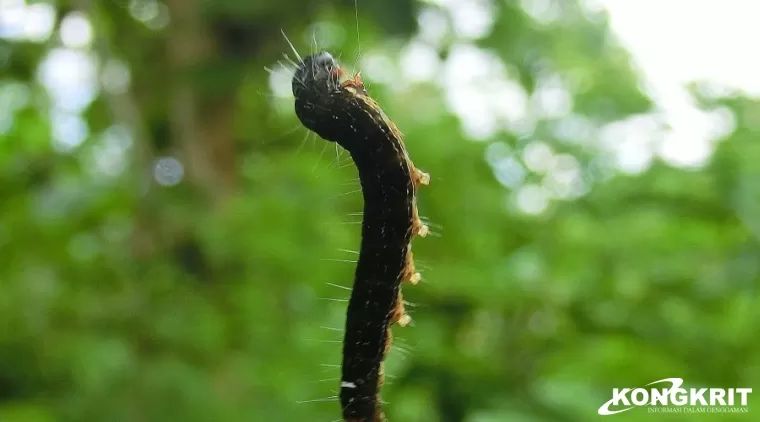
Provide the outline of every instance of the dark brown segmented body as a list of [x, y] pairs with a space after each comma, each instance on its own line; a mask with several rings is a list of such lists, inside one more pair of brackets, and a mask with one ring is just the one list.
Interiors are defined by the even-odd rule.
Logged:
[[411, 241], [414, 235], [425, 235], [427, 230], [418, 217], [416, 202], [417, 187], [428, 182], [428, 176], [414, 167], [406, 152], [401, 133], [366, 92], [358, 77], [341, 82], [345, 74], [328, 53], [322, 53], [305, 58], [294, 77], [293, 86], [296, 113], [303, 124], [326, 140], [336, 142], [349, 152], [357, 167], [364, 199], [361, 247], [351, 296], [348, 307], [344, 341], [340, 398], [344, 421], [384, 421], [378, 393], [383, 381], [383, 361], [390, 346], [390, 327], [394, 322], [405, 326], [410, 320], [404, 311], [400, 288], [403, 281], [416, 283], [420, 276], [415, 272], [411, 254]]

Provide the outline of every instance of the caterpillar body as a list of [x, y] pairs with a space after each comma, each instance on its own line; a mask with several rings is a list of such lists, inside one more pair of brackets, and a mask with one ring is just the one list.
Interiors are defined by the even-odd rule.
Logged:
[[364, 203], [360, 252], [346, 318], [341, 370], [340, 399], [343, 421], [348, 422], [378, 422], [386, 420], [380, 404], [379, 391], [384, 379], [383, 362], [391, 344], [391, 325], [405, 326], [412, 320], [405, 311], [400, 286], [405, 282], [416, 284], [421, 278], [414, 266], [411, 249], [412, 237], [427, 235], [428, 229], [419, 217], [416, 202], [417, 187], [429, 184], [429, 176], [415, 167], [407, 153], [401, 132], [368, 94], [359, 74], [349, 77], [330, 53], [322, 52], [301, 59], [292, 79], [296, 115], [304, 126], [328, 142], [335, 142], [348, 151], [358, 170]]

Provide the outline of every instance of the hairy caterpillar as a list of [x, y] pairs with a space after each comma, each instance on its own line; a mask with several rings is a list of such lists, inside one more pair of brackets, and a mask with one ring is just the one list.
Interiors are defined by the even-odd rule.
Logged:
[[411, 321], [404, 309], [401, 291], [401, 282], [417, 283], [421, 278], [414, 268], [410, 242], [415, 235], [424, 236], [429, 232], [419, 217], [416, 205], [416, 188], [429, 183], [429, 176], [415, 167], [407, 154], [400, 132], [368, 94], [358, 74], [350, 78], [329, 53], [323, 52], [299, 60], [292, 82], [296, 114], [303, 125], [327, 141], [335, 142], [349, 152], [358, 170], [364, 201], [361, 248], [352, 291], [348, 306], [344, 338], [340, 398], [343, 420], [347, 422], [377, 422], [386, 420], [380, 406], [379, 389], [383, 382], [383, 362], [391, 344], [391, 324], [405, 326]]

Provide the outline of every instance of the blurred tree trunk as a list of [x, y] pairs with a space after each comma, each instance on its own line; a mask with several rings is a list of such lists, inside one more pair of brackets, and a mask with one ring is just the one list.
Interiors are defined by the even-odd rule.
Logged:
[[169, 66], [173, 74], [169, 113], [172, 143], [180, 151], [186, 166], [189, 180], [211, 198], [214, 203], [218, 203], [228, 197], [234, 190], [236, 185], [235, 144], [232, 134], [232, 124], [234, 109], [234, 95], [217, 96], [213, 104], [204, 103], [204, 98], [195, 91], [193, 77], [202, 64], [211, 60], [214, 55], [214, 44], [207, 27], [201, 17], [201, 8], [198, 0], [167, 0], [172, 23], [168, 29], [167, 50]]

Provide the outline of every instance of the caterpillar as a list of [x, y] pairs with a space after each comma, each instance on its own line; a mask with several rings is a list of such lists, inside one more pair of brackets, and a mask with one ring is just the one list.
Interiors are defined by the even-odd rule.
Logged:
[[302, 124], [328, 142], [335, 142], [348, 151], [358, 170], [364, 202], [360, 251], [346, 317], [339, 398], [344, 422], [380, 422], [386, 420], [380, 404], [379, 391], [384, 379], [383, 362], [391, 346], [391, 325], [406, 326], [411, 320], [405, 309], [400, 287], [404, 281], [415, 285], [421, 278], [414, 266], [410, 243], [414, 236], [427, 236], [428, 228], [419, 217], [416, 202], [417, 187], [429, 184], [430, 176], [415, 167], [406, 150], [402, 134], [367, 92], [359, 74], [349, 76], [332, 55], [325, 51], [302, 58], [298, 55], [299, 62], [292, 79], [292, 90], [295, 100], [295, 112]]

